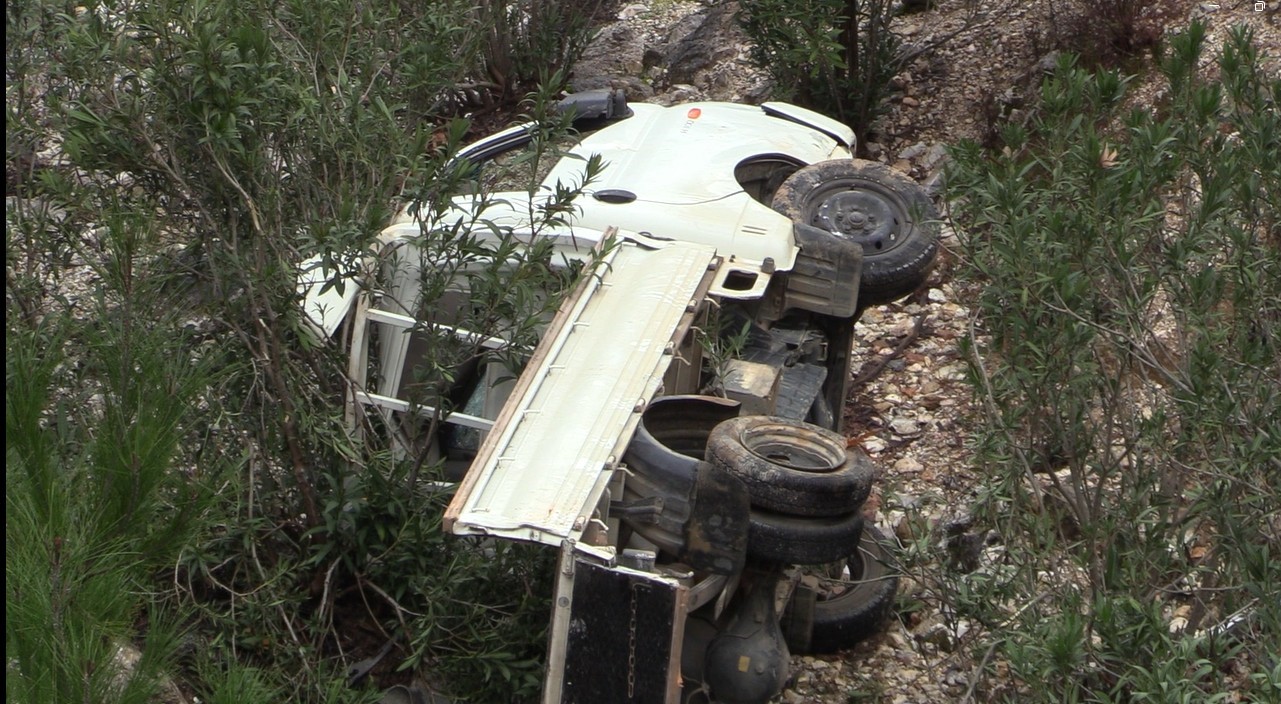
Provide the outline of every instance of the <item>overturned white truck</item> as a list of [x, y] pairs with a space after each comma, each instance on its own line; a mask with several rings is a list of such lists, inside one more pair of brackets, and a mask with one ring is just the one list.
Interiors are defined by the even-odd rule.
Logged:
[[[579, 157], [598, 155], [608, 164], [561, 227], [532, 231], [528, 221], [541, 193], [511, 192], [491, 201], [483, 219], [497, 230], [551, 239], [566, 259], [590, 262], [518, 374], [496, 362], [450, 379], [458, 407], [447, 414], [400, 396], [422, 353], [422, 295], [415, 287], [418, 238], [426, 225], [408, 211], [382, 234], [389, 257], [381, 290], [324, 288], [320, 271], [306, 275], [308, 314], [326, 335], [346, 320], [351, 326], [351, 414], [378, 413], [392, 429], [432, 416], [431, 457], [455, 464], [461, 478], [444, 521], [452, 533], [542, 543], [560, 552], [543, 701], [588, 704], [607, 702], [766, 702], [786, 685], [791, 653], [822, 653], [847, 648], [880, 626], [892, 604], [897, 584], [879, 535], [861, 516], [873, 476], [871, 462], [840, 435], [854, 323], [863, 309], [901, 297], [922, 285], [938, 250], [932, 203], [918, 185], [883, 166], [852, 159], [853, 134], [846, 126], [795, 105], [703, 103], [668, 107], [626, 104], [616, 93], [572, 95], [564, 107], [600, 127], [571, 149]], [[528, 141], [535, 126], [514, 127], [464, 149], [457, 158], [479, 164]], [[572, 179], [582, 160], [564, 157], [545, 176], [546, 192]], [[735, 336], [734, 345], [709, 345], [705, 332]], [[458, 197], [452, 207], [466, 217], [475, 200]]]

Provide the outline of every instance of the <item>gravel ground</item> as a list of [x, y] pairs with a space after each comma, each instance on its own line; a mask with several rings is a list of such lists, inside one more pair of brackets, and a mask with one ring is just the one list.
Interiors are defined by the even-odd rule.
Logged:
[[[958, 235], [944, 227], [945, 253], [928, 289], [902, 302], [867, 312], [856, 328], [853, 390], [845, 412], [851, 445], [860, 445], [884, 470], [865, 511], [886, 533], [906, 542], [925, 529], [933, 536], [964, 528], [980, 480], [966, 442], [973, 428], [974, 407], [960, 343], [971, 330], [970, 293], [952, 280]], [[873, 156], [935, 189], [949, 143], [987, 137], [994, 113], [1017, 118], [1028, 93], [1054, 57], [1047, 39], [1056, 21], [1049, 2], [939, 0], [935, 9], [898, 18], [895, 27], [911, 47], [931, 47], [892, 80], [896, 91], [869, 147]], [[968, 632], [965, 622], [947, 626], [935, 574], [946, 570], [944, 541], [932, 539], [939, 557], [900, 581], [900, 603], [913, 603], [914, 611], [894, 617], [883, 634], [839, 655], [793, 658], [793, 681], [777, 700], [788, 704], [870, 702], [908, 704], [975, 700], [982, 694], [973, 677], [981, 667], [972, 651], [977, 628]], [[1208, 23], [1208, 56], [1212, 56], [1233, 23], [1249, 23], [1265, 56], [1265, 69], [1281, 72], [1280, 2], [1265, 3], [1258, 12], [1254, 2], [1197, 3], [1178, 0], [1168, 27], [1182, 27], [1195, 16]], [[742, 48], [727, 55], [701, 85], [666, 85], [656, 76], [654, 102], [670, 103], [696, 99], [750, 100], [764, 91], [762, 74], [749, 66]], [[710, 3], [654, 0], [627, 5], [619, 16], [652, 44], [663, 45], [673, 29]], [[1135, 108], [1150, 105], [1161, 89], [1157, 80], [1138, 80], [1130, 91]], [[1203, 68], [1208, 74], [1216, 69], [1208, 58]]]

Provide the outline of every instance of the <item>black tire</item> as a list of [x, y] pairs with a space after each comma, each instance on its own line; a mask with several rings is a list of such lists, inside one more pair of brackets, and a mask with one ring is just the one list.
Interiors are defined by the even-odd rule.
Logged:
[[858, 304], [862, 307], [891, 302], [912, 292], [925, 282], [938, 251], [937, 215], [929, 196], [915, 181], [881, 164], [860, 160], [830, 160], [806, 166], [793, 174], [780, 185], [772, 199], [772, 208], [797, 222], [807, 224], [855, 241], [863, 246], [864, 256]]
[[872, 525], [863, 529], [858, 550], [848, 555], [844, 562], [850, 573], [847, 580], [823, 582], [813, 609], [813, 624], [807, 648], [793, 651], [808, 654], [829, 654], [850, 648], [880, 631], [893, 609], [899, 579], [891, 567], [884, 534]]
[[862, 514], [858, 511], [839, 517], [812, 517], [806, 518], [775, 513], [759, 509], [753, 509], [750, 516], [747, 546], [748, 561], [797, 565], [819, 565], [845, 559], [850, 553], [852, 545], [857, 545], [864, 530]]
[[705, 458], [741, 478], [747, 487], [753, 506], [779, 513], [797, 516], [844, 516], [858, 510], [869, 494], [873, 477], [873, 464], [860, 450], [848, 451], [844, 437], [822, 427], [798, 421], [768, 416], [741, 416], [717, 424], [708, 438]]

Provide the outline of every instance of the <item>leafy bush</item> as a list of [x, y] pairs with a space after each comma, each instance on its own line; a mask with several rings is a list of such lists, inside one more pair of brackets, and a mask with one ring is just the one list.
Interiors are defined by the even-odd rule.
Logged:
[[610, 0], [483, 0], [477, 6], [480, 26], [489, 28], [482, 52], [485, 71], [502, 104], [508, 104], [540, 86], [558, 91], [564, 88], [565, 80], [549, 83], [546, 78], [559, 74], [563, 77], [582, 54], [590, 38], [593, 26], [613, 4]]
[[752, 61], [769, 73], [781, 98], [835, 117], [853, 128], [861, 147], [874, 119], [880, 114], [884, 100], [889, 96], [889, 81], [898, 70], [898, 37], [889, 29], [894, 4], [887, 0], [744, 0], [741, 4], [741, 20], [751, 43]]
[[1027, 689], [1005, 693], [1022, 701], [1223, 701], [1233, 689], [1253, 692], [1262, 700], [1277, 694], [1271, 661], [1281, 624], [1277, 551], [1281, 546], [1281, 183], [1276, 147], [1281, 134], [1281, 81], [1263, 71], [1249, 30], [1235, 29], [1218, 57], [1221, 79], [1205, 81], [1196, 70], [1206, 30], [1194, 23], [1161, 61], [1170, 96], [1158, 112], [1117, 116], [1128, 80], [1113, 72], [1089, 74], [1065, 58], [1044, 85], [1041, 104], [1029, 128], [1008, 125], [1000, 153], [986, 153], [973, 143], [957, 149], [949, 182], [958, 226], [965, 234], [969, 278], [983, 286], [970, 350], [975, 387], [986, 414], [976, 450], [988, 477], [980, 508], [1006, 541], [1004, 559], [963, 580], [973, 591], [960, 597], [963, 608], [993, 629], [990, 644]]
[[[314, 342], [301, 315], [295, 282], [300, 259], [318, 253], [338, 272], [351, 274], [406, 197], [438, 204], [465, 186], [461, 172], [446, 166], [469, 128], [453, 116], [458, 92], [484, 75], [492, 25], [469, 3], [352, 2], [98, 2], [71, 9], [32, 0], [8, 5], [7, 130], [12, 154], [52, 151], [9, 172], [15, 207], [8, 210], [9, 412], [22, 402], [30, 450], [11, 429], [7, 443], [10, 535], [30, 536], [7, 559], [7, 570], [32, 574], [22, 593], [44, 588], [62, 568], [51, 539], [61, 535], [112, 607], [64, 610], [67, 629], [119, 638], [146, 638], [147, 672], [180, 671], [207, 701], [356, 701], [369, 694], [347, 686], [346, 667], [394, 644], [373, 676], [381, 685], [431, 671], [435, 685], [484, 702], [537, 691], [549, 586], [531, 549], [488, 549], [440, 534], [439, 466], [355, 437], [343, 421], [346, 363], [337, 345]], [[450, 232], [424, 225], [420, 245], [445, 272], [466, 260], [478, 303], [472, 329], [484, 335], [506, 333], [524, 342], [574, 273], [549, 266], [550, 253], [520, 246], [509, 231], [490, 232], [482, 243], [468, 223]], [[30, 681], [20, 700], [39, 701], [107, 699], [112, 667], [101, 667], [91, 682], [60, 684], [40, 657], [56, 656], [69, 677], [104, 659], [105, 639], [84, 657], [37, 640], [23, 641], [9, 631], [10, 687]], [[103, 413], [60, 416], [18, 395], [17, 380], [65, 367], [103, 387]], [[554, 36], [566, 61], [584, 41], [587, 23], [575, 4], [558, 4], [556, 24], [526, 25], [518, 12], [551, 12], [530, 2], [505, 15], [530, 48]], [[45, 350], [53, 319], [83, 320], [64, 332], [80, 343], [119, 328], [112, 345], [68, 344], [66, 358]], [[51, 526], [35, 506], [101, 506], [92, 521]], [[69, 273], [87, 263], [99, 269], [97, 296], [63, 290]], [[79, 375], [59, 374], [46, 381], [53, 398], [90, 398]], [[163, 641], [165, 621], [182, 624], [197, 655], [180, 658]], [[183, 468], [198, 461], [225, 468], [211, 497]], [[577, 186], [564, 183], [545, 218], [563, 217]], [[558, 131], [550, 127], [527, 160], [543, 158]], [[202, 374], [190, 389], [179, 374], [194, 357]], [[57, 605], [52, 607], [9, 622], [25, 629]], [[535, 74], [523, 73], [506, 91], [525, 90]], [[428, 360], [424, 374], [453, 365], [443, 357]], [[545, 109], [551, 86], [531, 109]]]

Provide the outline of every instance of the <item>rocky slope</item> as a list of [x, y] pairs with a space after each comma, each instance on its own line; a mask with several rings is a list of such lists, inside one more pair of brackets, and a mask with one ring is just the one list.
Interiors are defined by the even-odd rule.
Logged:
[[[900, 303], [869, 311], [857, 326], [853, 389], [846, 413], [850, 442], [862, 446], [884, 469], [866, 512], [889, 534], [908, 541], [928, 530], [939, 571], [948, 560], [976, 556], [992, 536], [974, 534], [968, 510], [979, 482], [966, 444], [974, 411], [960, 343], [972, 331], [967, 291], [951, 279], [957, 235], [944, 225], [947, 249], [928, 289]], [[894, 25], [910, 50], [927, 48], [893, 79], [894, 95], [867, 148], [871, 156], [919, 180], [938, 196], [947, 146], [963, 139], [984, 139], [1001, 119], [1020, 119], [1041, 74], [1054, 65], [1056, 11], [1050, 2], [940, 0], [931, 10], [899, 16]], [[625, 5], [575, 70], [575, 88], [622, 87], [631, 99], [669, 104], [703, 99], [759, 102], [770, 97], [769, 78], [748, 63], [745, 38], [734, 22], [734, 1], [650, 0]], [[779, 698], [781, 702], [834, 704], [861, 701], [901, 704], [975, 700], [978, 663], [970, 650], [965, 622], [944, 618], [942, 600], [929, 566], [902, 579], [900, 604], [912, 604], [912, 613], [900, 613], [883, 634], [840, 656], [795, 658], [794, 680]], [[1191, 17], [1207, 22], [1211, 47], [1218, 47], [1231, 25], [1243, 22], [1253, 27], [1268, 68], [1281, 71], [1280, 2], [1191, 3], [1183, 0], [1169, 3], [1166, 30], [1184, 26]], [[1144, 77], [1141, 72], [1132, 94], [1136, 107], [1148, 106], [1160, 87]]]

